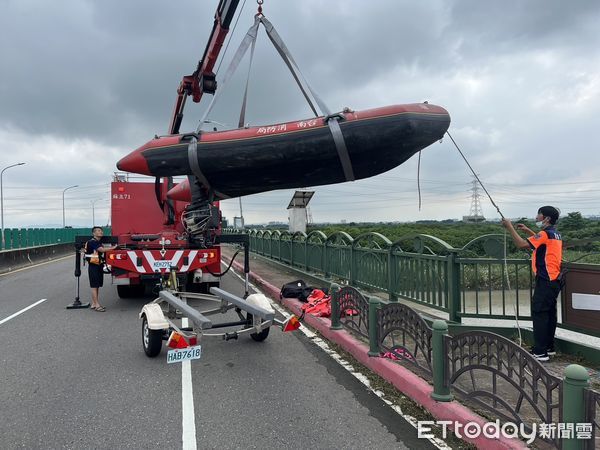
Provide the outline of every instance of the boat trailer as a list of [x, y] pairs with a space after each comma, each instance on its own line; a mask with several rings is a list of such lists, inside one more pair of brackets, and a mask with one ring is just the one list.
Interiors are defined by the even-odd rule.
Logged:
[[[139, 316], [142, 320], [142, 340], [144, 351], [148, 357], [155, 357], [160, 354], [163, 341], [167, 341], [167, 347], [171, 348], [167, 354], [167, 362], [172, 363], [201, 358], [201, 339], [205, 336], [220, 337], [224, 340], [237, 340], [240, 335], [248, 334], [256, 342], [264, 341], [268, 336], [271, 325], [279, 325], [284, 332], [296, 330], [301, 326], [297, 317], [293, 315], [282, 321], [275, 318], [276, 313], [267, 297], [262, 294], [248, 294], [248, 270], [246, 274], [246, 298], [241, 298], [218, 287], [211, 287], [209, 294], [179, 291], [176, 269], [172, 267], [165, 287], [158, 292], [158, 298], [144, 306]], [[220, 314], [224, 314], [232, 310], [236, 311], [238, 317], [237, 321], [215, 323], [208, 317]], [[211, 308], [200, 311], [201, 302], [205, 308], [207, 303], [212, 303]], [[248, 267], [248, 255], [245, 251], [245, 269]], [[181, 320], [181, 325], [176, 325], [175, 320]], [[226, 327], [228, 330], [212, 332]]]

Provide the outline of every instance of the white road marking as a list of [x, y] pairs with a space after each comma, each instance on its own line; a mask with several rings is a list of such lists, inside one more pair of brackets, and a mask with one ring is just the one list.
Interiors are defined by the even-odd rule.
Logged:
[[[183, 450], [197, 450], [195, 416], [193, 397], [192, 377], [191, 370], [191, 361], [182, 361], [182, 436]], [[188, 327], [189, 323], [187, 318], [182, 318], [182, 328]]]
[[33, 265], [18, 269], [9, 271], [5, 273], [0, 274], [0, 278], [1, 277], [9, 275], [26, 270], [37, 267], [55, 262], [57, 262], [68, 258], [72, 258], [72, 255], [68, 255], [60, 258], [54, 259], [50, 261], [47, 261]]
[[16, 317], [30, 309], [46, 301], [48, 299], [44, 298], [15, 313], [8, 317], [4, 319], [0, 320], [0, 325], [1, 325]]
[[[351, 364], [343, 359], [339, 354], [330, 348], [324, 340], [320, 338], [304, 324], [298, 329], [306, 335], [309, 339], [337, 362], [352, 375], [383, 401], [387, 405], [417, 430], [418, 424], [418, 420], [414, 417], [404, 413], [399, 405], [393, 403], [385, 398], [385, 394], [381, 391], [373, 389], [368, 378], [363, 374], [355, 370]], [[442, 439], [434, 437], [428, 439], [432, 444], [441, 450], [452, 450]], [[287, 319], [291, 315], [280, 305], [272, 300], [267, 296], [274, 309]], [[257, 292], [261, 290], [251, 283], [248, 285]], [[236, 272], [232, 273], [244, 282], [244, 278]], [[222, 262], [223, 265], [227, 266]]]

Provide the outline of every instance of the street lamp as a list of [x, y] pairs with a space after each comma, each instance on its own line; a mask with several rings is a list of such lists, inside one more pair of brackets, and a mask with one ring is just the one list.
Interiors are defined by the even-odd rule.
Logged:
[[92, 225], [93, 227], [96, 226], [95, 217], [95, 203], [100, 200], [103, 200], [100, 198], [91, 201], [92, 209]]
[[2, 234], [1, 241], [2, 245], [1, 249], [3, 250], [5, 247], [4, 225], [3, 212], [3, 191], [2, 178], [4, 171], [10, 168], [23, 165], [26, 163], [21, 162], [16, 164], [10, 165], [4, 168], [0, 172], [0, 210], [1, 232], [1, 236]]
[[63, 228], [65, 228], [65, 192], [70, 189], [78, 187], [78, 185], [72, 185], [74, 186], [70, 186], [64, 189], [62, 193], [62, 204], [63, 222]]

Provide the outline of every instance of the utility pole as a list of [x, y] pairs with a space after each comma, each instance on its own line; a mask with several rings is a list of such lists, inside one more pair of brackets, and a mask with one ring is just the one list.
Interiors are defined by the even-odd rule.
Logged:
[[10, 168], [23, 165], [26, 163], [22, 162], [16, 164], [10, 165], [4, 168], [0, 172], [0, 210], [1, 232], [1, 242], [2, 246], [1, 249], [4, 250], [5, 248], [4, 224], [3, 205], [3, 179], [2, 179], [4, 171]]
[[95, 203], [100, 200], [103, 200], [101, 199], [96, 199], [91, 201], [92, 209], [92, 226], [96, 226], [95, 215]]

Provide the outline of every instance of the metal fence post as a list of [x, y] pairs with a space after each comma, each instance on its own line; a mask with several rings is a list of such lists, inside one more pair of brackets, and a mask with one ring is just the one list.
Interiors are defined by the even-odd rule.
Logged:
[[460, 298], [461, 294], [460, 283], [460, 263], [456, 260], [458, 259], [456, 251], [450, 251], [448, 258], [448, 305], [449, 321], [459, 323], [461, 322], [460, 311]]
[[25, 246], [23, 240], [23, 229], [17, 229], [18, 248], [24, 248]]
[[304, 247], [305, 261], [304, 268], [305, 272], [308, 272], [309, 263], [308, 262], [309, 258], [308, 253], [308, 237], [305, 238]]
[[450, 392], [450, 388], [446, 381], [446, 366], [447, 360], [444, 349], [444, 337], [448, 332], [448, 326], [446, 322], [442, 320], [435, 320], [432, 325], [432, 354], [433, 376], [433, 381], [434, 387], [431, 396], [434, 400], [442, 402], [448, 402], [453, 400], [453, 396]]
[[281, 253], [281, 240], [282, 236], [283, 235], [279, 234], [278, 239], [278, 259], [281, 263], [282, 260]]
[[354, 261], [355, 257], [354, 246], [354, 242], [351, 242], [350, 247], [350, 251], [349, 272], [349, 276], [348, 283], [351, 287], [355, 285], [355, 276]]
[[340, 287], [337, 283], [332, 283], [330, 287], [329, 293], [331, 297], [331, 323], [330, 330], [341, 330], [342, 326], [340, 320], [340, 308], [338, 294], [339, 296]]
[[[573, 424], [573, 429], [576, 429], [576, 424], [580, 424], [586, 422], [585, 400], [585, 390], [589, 384], [589, 374], [585, 368], [576, 364], [570, 364], [564, 371], [562, 402], [563, 424]], [[562, 441], [562, 450], [570, 450], [583, 449], [586, 441], [581, 439], [577, 440], [575, 434], [570, 438], [564, 438]]]
[[379, 336], [378, 329], [378, 311], [380, 304], [380, 300], [376, 297], [369, 297], [369, 317], [368, 324], [369, 344], [369, 348], [368, 355], [373, 357], [374, 356], [379, 356], [380, 354], [379, 344], [378, 340]]
[[394, 259], [393, 254], [394, 247], [390, 246], [388, 250], [388, 259], [387, 257], [388, 265], [388, 296], [390, 302], [398, 302], [398, 298], [395, 294], [395, 287], [394, 283], [396, 276], [396, 268], [393, 264]]
[[322, 256], [323, 266], [322, 264], [324, 276], [326, 279], [329, 275], [329, 270], [327, 256], [327, 239], [323, 244], [323, 249]]

